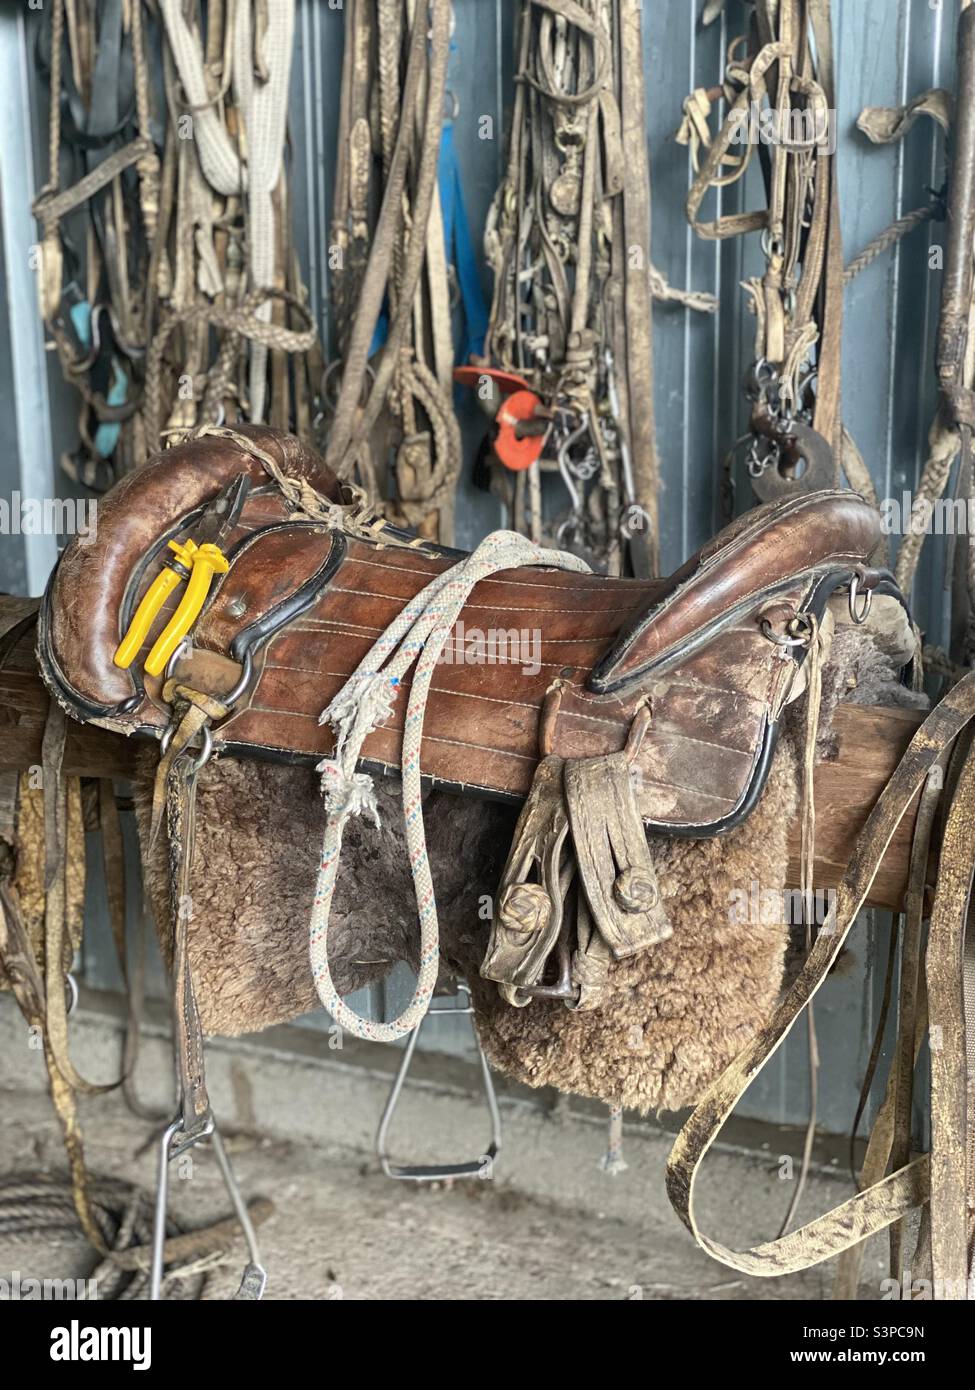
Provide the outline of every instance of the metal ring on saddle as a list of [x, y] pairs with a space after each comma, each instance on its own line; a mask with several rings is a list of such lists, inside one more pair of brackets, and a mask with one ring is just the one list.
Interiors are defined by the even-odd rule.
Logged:
[[164, 675], [165, 682], [172, 679], [174, 674], [176, 662], [188, 651], [192, 652], [192, 639], [188, 633], [182, 640], [176, 648], [166, 665]]
[[241, 676], [230, 692], [221, 698], [222, 702], [230, 709], [234, 707], [249, 686], [253, 673], [253, 658], [251, 652], [247, 650], [242, 659], [242, 672]]
[[[852, 622], [858, 626], [865, 622], [872, 606], [873, 590], [864, 584], [864, 577], [862, 571], [856, 571], [851, 578], [848, 597], [849, 611]], [[857, 607], [857, 600], [861, 596], [860, 587], [863, 583], [862, 607]]]
[[774, 645], [785, 648], [807, 647], [811, 639], [813, 630], [808, 618], [805, 614], [800, 613], [793, 616], [786, 625], [786, 631], [792, 631], [800, 627], [804, 629], [803, 635], [795, 636], [777, 635], [772, 627], [771, 621], [763, 615], [760, 619], [760, 629], [764, 637]]
[[[227, 694], [221, 697], [221, 702], [227, 706], [229, 712], [237, 703], [248, 687], [253, 675], [253, 656], [248, 650], [241, 660], [241, 674], [237, 682]], [[200, 753], [191, 770], [194, 775], [203, 768], [213, 755], [213, 739], [210, 725], [205, 725], [202, 730], [202, 744]], [[167, 665], [165, 674], [167, 681], [173, 677], [176, 662], [188, 647], [192, 648], [191, 638], [186, 637], [174, 653]], [[160, 752], [163, 757], [168, 750], [177, 726], [172, 719], [161, 737]]]
[[[198, 773], [212, 757], [213, 751], [213, 737], [209, 725], [204, 725], [202, 729], [202, 746], [200, 752], [191, 769], [192, 774]], [[165, 756], [168, 750], [177, 726], [171, 722], [161, 737], [160, 748], [161, 756]]]
[[202, 745], [200, 753], [189, 769], [192, 776], [200, 772], [213, 755], [213, 742], [212, 733], [209, 725], [204, 725], [202, 731]]

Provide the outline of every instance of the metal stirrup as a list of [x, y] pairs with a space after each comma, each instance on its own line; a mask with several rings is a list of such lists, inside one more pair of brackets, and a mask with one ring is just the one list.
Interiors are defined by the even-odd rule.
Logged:
[[[223, 1180], [248, 1247], [249, 1256], [234, 1301], [255, 1301], [261, 1299], [266, 1285], [266, 1273], [262, 1263], [256, 1232], [220, 1134], [215, 1125], [210, 1131], [199, 1137], [211, 1139]], [[179, 1117], [167, 1126], [159, 1141], [156, 1196], [150, 1269], [149, 1301], [160, 1301], [163, 1276], [168, 1200], [168, 1174], [172, 1141], [182, 1128], [183, 1118]]]
[[474, 1011], [467, 983], [458, 982], [457, 993], [466, 995], [466, 1005], [430, 1006], [421, 1024], [409, 1034], [400, 1064], [395, 1075], [378, 1128], [375, 1147], [384, 1175], [393, 1179], [422, 1182], [469, 1176], [488, 1178], [492, 1175], [492, 1164], [502, 1148], [501, 1118], [490, 1069], [476, 1030], [472, 1024], [472, 1030], [478, 1053], [486, 1102], [491, 1122], [492, 1140], [485, 1153], [475, 1160], [456, 1164], [422, 1165], [395, 1165], [389, 1161], [387, 1141], [390, 1125], [408, 1073], [421, 1029], [432, 1018], [454, 1015], [472, 1016]]

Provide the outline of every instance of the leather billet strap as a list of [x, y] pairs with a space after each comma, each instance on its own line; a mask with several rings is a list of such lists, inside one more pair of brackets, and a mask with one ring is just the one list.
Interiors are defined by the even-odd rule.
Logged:
[[197, 776], [207, 754], [199, 755], [191, 748], [200, 733], [208, 735], [210, 725], [227, 715], [229, 705], [173, 678], [165, 683], [164, 697], [174, 710], [175, 721], [171, 737], [157, 768], [154, 788], [151, 837], [155, 837], [165, 813], [169, 852], [172, 924], [172, 963], [175, 1054], [181, 1124], [175, 1129], [170, 1149], [171, 1157], [211, 1134], [214, 1126], [206, 1085], [203, 1035], [193, 985], [189, 951], [189, 932], [194, 910], [191, 889], [195, 834]]
[[931, 1065], [931, 1153], [930, 1198], [932, 1261], [936, 1279], [944, 1280], [954, 1289], [964, 1288], [970, 1275], [969, 1245], [972, 1217], [971, 1205], [975, 1174], [967, 1171], [972, 1160], [971, 1071], [971, 1041], [966, 1048], [966, 1001], [973, 982], [965, 972], [966, 939], [973, 874], [973, 828], [975, 824], [975, 752], [969, 748], [951, 799], [941, 847], [940, 866], [926, 954], [926, 967]]
[[673, 929], [663, 905], [655, 869], [647, 845], [646, 833], [634, 797], [631, 778], [632, 765], [626, 751], [598, 758], [569, 760], [565, 765], [564, 784], [573, 848], [583, 889], [596, 925], [617, 959], [630, 956], [671, 936]]
[[[93, 1085], [77, 1074], [68, 1052], [65, 957], [70, 951], [67, 925], [66, 856], [82, 837], [68, 836], [68, 790], [61, 768], [66, 730], [64, 713], [52, 699], [42, 744], [43, 789], [45, 825], [45, 880], [44, 965], [42, 970], [15, 888], [7, 873], [13, 863], [0, 862], [0, 974], [9, 986], [27, 1025], [41, 1037], [52, 1101], [61, 1126], [70, 1176], [73, 1202], [82, 1230], [96, 1249], [105, 1253], [105, 1240], [92, 1206], [77, 1107], [77, 1094], [93, 1095], [113, 1087]], [[10, 600], [0, 624], [0, 671], [12, 652], [15, 645], [36, 620], [36, 600]], [[9, 835], [10, 849], [16, 852], [16, 838], [18, 774], [13, 773], [8, 791], [9, 799], [0, 822], [0, 847]]]
[[551, 755], [540, 761], [530, 791], [521, 812], [497, 895], [497, 907], [488, 944], [480, 971], [482, 977], [497, 982], [503, 999], [514, 1007], [525, 1007], [533, 997], [525, 989], [540, 982], [547, 959], [557, 943], [562, 929], [563, 903], [570, 882], [562, 877], [562, 859], [569, 828], [562, 788], [564, 760]]
[[[599, 757], [563, 759], [549, 753], [562, 696], [562, 684], [556, 681], [548, 693], [539, 721], [542, 758], [516, 828], [498, 894], [498, 905], [480, 974], [498, 983], [503, 999], [520, 1008], [536, 997], [561, 999], [568, 1007], [597, 1008], [611, 957], [622, 959], [670, 937], [673, 929], [665, 910], [633, 788], [633, 761], [652, 717], [646, 704], [637, 709], [624, 750]], [[545, 979], [550, 959], [557, 957], [556, 982]], [[573, 898], [576, 904], [574, 941], [572, 934]]]
[[47, 1021], [45, 983], [34, 954], [29, 932], [22, 916], [19, 903], [13, 888], [0, 879], [0, 970], [9, 982], [27, 1026], [36, 1029], [42, 1040], [52, 1102], [60, 1124], [70, 1174], [73, 1204], [82, 1230], [95, 1249], [107, 1254], [105, 1238], [96, 1218], [89, 1193], [88, 1175], [79, 1123], [75, 1089], [62, 1074], [50, 1045]]
[[170, 1157], [212, 1134], [214, 1123], [206, 1085], [203, 1035], [194, 991], [189, 955], [189, 929], [193, 914], [191, 888], [196, 806], [197, 772], [193, 755], [181, 754], [168, 772], [167, 821], [173, 901], [173, 985], [175, 1057], [178, 1081], [178, 1100], [181, 1123], [171, 1142]]
[[[874, 1121], [858, 1181], [862, 1189], [881, 1181], [891, 1163], [896, 1170], [910, 1161], [914, 1075], [920, 1049], [927, 1032], [928, 1018], [922, 947], [928, 867], [936, 817], [940, 805], [944, 774], [943, 759], [939, 759], [930, 769], [921, 793], [912, 841], [908, 885], [901, 939], [896, 1044], [885, 1096]], [[833, 1298], [838, 1301], [853, 1301], [857, 1296], [865, 1246], [861, 1244], [845, 1250], [837, 1261]], [[905, 1222], [899, 1220], [890, 1227], [890, 1277], [900, 1279], [904, 1266], [902, 1252]]]
[[[970, 832], [975, 764], [970, 754], [957, 788], [945, 840], [932, 923], [934, 954], [928, 962], [932, 1048], [932, 1112], [935, 1117], [932, 1153], [906, 1163], [822, 1217], [785, 1236], [738, 1252], [705, 1235], [698, 1225], [692, 1196], [700, 1164], [743, 1094], [784, 1040], [825, 980], [857, 918], [891, 838], [935, 764], [975, 717], [975, 673], [970, 674], [951, 690], [920, 727], [868, 819], [855, 846], [833, 908], [800, 973], [767, 1026], [708, 1090], [677, 1138], [668, 1164], [667, 1187], [674, 1208], [702, 1248], [722, 1263], [753, 1276], [770, 1277], [803, 1269], [844, 1251], [898, 1221], [930, 1198], [935, 1281], [968, 1273], [963, 1263], [965, 1164], [962, 1155], [970, 1123], [959, 1103], [966, 1076], [964, 1025], [958, 1018], [961, 987], [956, 940], [963, 938], [975, 856]], [[962, 1285], [950, 1284], [940, 1296], [964, 1296]]]
[[79, 1074], [70, 1056], [68, 1045], [68, 1012], [64, 977], [70, 966], [71, 946], [68, 936], [67, 907], [67, 879], [68, 857], [84, 847], [80, 838], [68, 836], [68, 785], [62, 769], [66, 731], [66, 716], [56, 701], [51, 700], [42, 741], [42, 761], [45, 849], [44, 956], [46, 1044], [65, 1083], [80, 1094], [94, 1096], [116, 1088], [122, 1080], [104, 1084], [91, 1083]]

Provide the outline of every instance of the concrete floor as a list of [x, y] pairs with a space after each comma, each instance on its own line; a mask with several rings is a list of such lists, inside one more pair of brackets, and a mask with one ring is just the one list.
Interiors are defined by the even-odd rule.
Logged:
[[[738, 1275], [700, 1252], [665, 1201], [662, 1175], [671, 1137], [652, 1126], [628, 1125], [625, 1149], [629, 1170], [613, 1179], [597, 1169], [606, 1138], [601, 1121], [562, 1105], [550, 1110], [504, 1094], [505, 1146], [492, 1181], [465, 1180], [434, 1188], [384, 1179], [369, 1149], [389, 1079], [364, 1063], [221, 1042], [208, 1050], [211, 1085], [240, 1181], [248, 1197], [265, 1196], [275, 1210], [260, 1232], [270, 1299], [431, 1300], [779, 1300], [828, 1298], [831, 1274], [828, 1265], [782, 1280], [757, 1280]], [[7, 1003], [0, 1003], [0, 1173], [64, 1170], [60, 1133], [46, 1096], [41, 1059], [23, 1049], [22, 1024]], [[700, 1204], [706, 1230], [740, 1245], [772, 1236], [788, 1202], [774, 1140], [765, 1155], [727, 1149], [710, 1154]], [[485, 1118], [476, 1100], [450, 1078], [431, 1075], [408, 1087], [395, 1143], [413, 1158], [466, 1156], [483, 1142]], [[82, 1103], [82, 1121], [90, 1171], [153, 1186], [152, 1126], [132, 1116], [116, 1093]], [[184, 1227], [194, 1227], [230, 1213], [215, 1161], [205, 1150], [195, 1150], [190, 1172], [173, 1182], [173, 1211]], [[81, 1276], [91, 1265], [83, 1244], [7, 1241], [0, 1230], [0, 1278], [15, 1270], [41, 1277]], [[73, 1051], [87, 1073], [109, 1076], [118, 1037], [113, 1019], [84, 1010], [73, 1022]], [[140, 1063], [140, 1094], [154, 1102], [168, 1072], [165, 1041], [148, 1030]], [[801, 1214], [805, 1220], [848, 1196], [848, 1186], [817, 1170], [811, 1180]], [[227, 1298], [233, 1294], [243, 1261], [243, 1243], [210, 1277], [206, 1298]], [[882, 1250], [865, 1263], [863, 1297], [878, 1298]]]
[[[229, 1145], [236, 1171], [248, 1195], [269, 1196], [276, 1210], [259, 1232], [268, 1276], [267, 1299], [433, 1300], [562, 1300], [818, 1298], [825, 1293], [819, 1273], [772, 1283], [742, 1279], [698, 1253], [675, 1222], [670, 1240], [650, 1239], [640, 1224], [539, 1200], [502, 1182], [456, 1181], [451, 1188], [390, 1182], [371, 1164], [305, 1144], [237, 1137]], [[2, 1093], [4, 1122], [0, 1138], [0, 1171], [62, 1168], [59, 1136], [39, 1097], [9, 1092]], [[151, 1185], [152, 1155], [133, 1156], [146, 1139], [146, 1127], [114, 1100], [101, 1101], [102, 1123], [88, 1130], [86, 1149], [91, 1170]], [[81, 1276], [90, 1268], [85, 1246], [71, 1242], [7, 1242], [0, 1234], [0, 1274], [15, 1270], [41, 1278]], [[187, 1227], [227, 1214], [228, 1207], [214, 1160], [204, 1152], [194, 1161], [192, 1181], [175, 1182], [173, 1211]], [[206, 1298], [232, 1297], [244, 1257], [242, 1241], [233, 1256], [210, 1276]], [[591, 1181], [624, 1184], [628, 1178], [608, 1179], [595, 1172]]]

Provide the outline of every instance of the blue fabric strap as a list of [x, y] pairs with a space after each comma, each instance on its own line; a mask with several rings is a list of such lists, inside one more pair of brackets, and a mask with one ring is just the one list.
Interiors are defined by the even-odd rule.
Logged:
[[452, 122], [447, 122], [443, 128], [438, 168], [438, 179], [448, 260], [455, 266], [464, 314], [464, 329], [459, 356], [459, 362], [466, 363], [472, 354], [482, 355], [488, 324], [488, 313], [481, 286], [464, 198]]
[[[455, 267], [463, 311], [464, 323], [457, 360], [465, 364], [472, 355], [482, 355], [488, 326], [488, 312], [483, 293], [465, 204], [452, 122], [446, 122], [443, 128], [438, 163], [438, 180], [447, 260]], [[370, 357], [380, 350], [387, 340], [389, 319], [388, 300], [385, 300], [375, 330], [370, 348]]]

